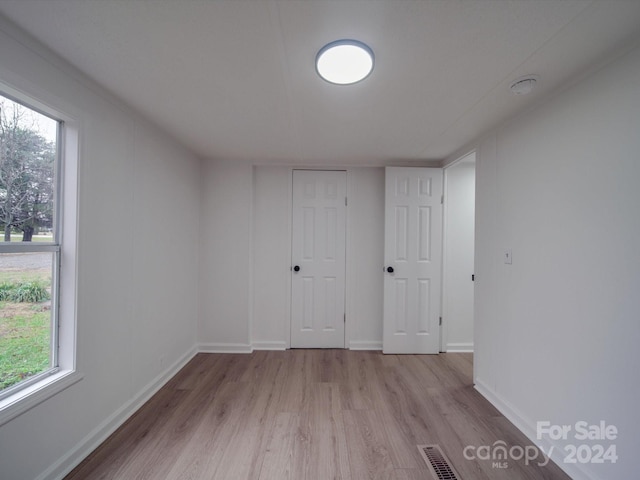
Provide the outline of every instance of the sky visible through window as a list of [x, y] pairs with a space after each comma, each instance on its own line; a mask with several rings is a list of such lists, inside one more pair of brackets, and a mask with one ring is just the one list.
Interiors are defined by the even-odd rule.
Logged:
[[1, 95], [0, 96], [0, 109], [2, 109], [2, 114], [13, 117], [17, 110], [22, 110], [21, 118], [18, 124], [24, 128], [31, 129], [35, 131], [49, 142], [56, 142], [58, 122], [27, 107], [21, 105]]

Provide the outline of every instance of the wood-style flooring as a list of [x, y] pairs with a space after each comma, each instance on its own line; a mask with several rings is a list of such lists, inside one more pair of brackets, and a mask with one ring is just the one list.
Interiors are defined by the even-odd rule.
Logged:
[[529, 441], [472, 387], [472, 354], [410, 355], [384, 355], [379, 352], [339, 350], [290, 350], [286, 351], [259, 351], [249, 355], [221, 354], [198, 354], [145, 405], [74, 470], [65, 479], [112, 479], [327, 480], [331, 479], [428, 480], [433, 479], [416, 446], [420, 444], [439, 444], [463, 480], [569, 479], [558, 467], [550, 462], [546, 467], [510, 460], [499, 469], [491, 460], [467, 460], [463, 453], [466, 446], [491, 446], [501, 439], [509, 447], [531, 445]]

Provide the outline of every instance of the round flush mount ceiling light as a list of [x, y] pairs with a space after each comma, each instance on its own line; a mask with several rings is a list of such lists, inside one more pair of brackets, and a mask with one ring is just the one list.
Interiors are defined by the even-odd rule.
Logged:
[[355, 40], [349, 40], [345, 39], [332, 42], [320, 49], [316, 57], [316, 70], [321, 77], [328, 82], [340, 85], [350, 85], [361, 81], [368, 77], [373, 70], [374, 62], [374, 54], [370, 47], [362, 42]]
[[539, 79], [538, 75], [526, 75], [528, 76], [521, 77], [517, 79], [511, 83], [510, 88], [511, 92], [515, 95], [525, 95], [531, 93], [536, 86]]

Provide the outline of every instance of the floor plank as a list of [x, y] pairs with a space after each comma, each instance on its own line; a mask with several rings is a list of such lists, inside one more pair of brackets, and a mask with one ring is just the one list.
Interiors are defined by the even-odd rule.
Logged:
[[410, 355], [384, 355], [379, 352], [336, 350], [291, 350], [275, 352], [255, 352], [249, 355], [225, 354], [199, 354], [119, 429], [67, 476], [66, 480], [101, 479], [246, 480], [370, 480], [430, 480], [431, 476], [417, 448], [418, 444], [439, 444], [462, 478], [476, 480], [565, 480], [569, 478], [553, 462], [545, 466], [509, 461], [508, 468], [496, 469], [491, 461], [467, 460], [463, 453], [466, 445], [492, 445], [501, 439], [509, 446], [527, 446], [531, 443], [472, 387], [472, 354]]

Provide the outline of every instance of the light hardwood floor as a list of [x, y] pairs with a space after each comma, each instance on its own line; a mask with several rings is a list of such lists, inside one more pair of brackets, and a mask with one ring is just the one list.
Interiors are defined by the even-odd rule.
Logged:
[[492, 468], [492, 461], [472, 461], [464, 458], [464, 446], [490, 446], [501, 439], [510, 447], [531, 445], [529, 441], [472, 387], [472, 354], [411, 355], [395, 356], [374, 352], [339, 350], [291, 350], [275, 352], [255, 352], [251, 355], [199, 354], [130, 419], [71, 473], [65, 479], [123, 479], [320, 480], [337, 479], [428, 480], [432, 478], [416, 446], [420, 444], [439, 444], [463, 480], [569, 479], [556, 465], [550, 463], [545, 467], [508, 460], [508, 468]]

